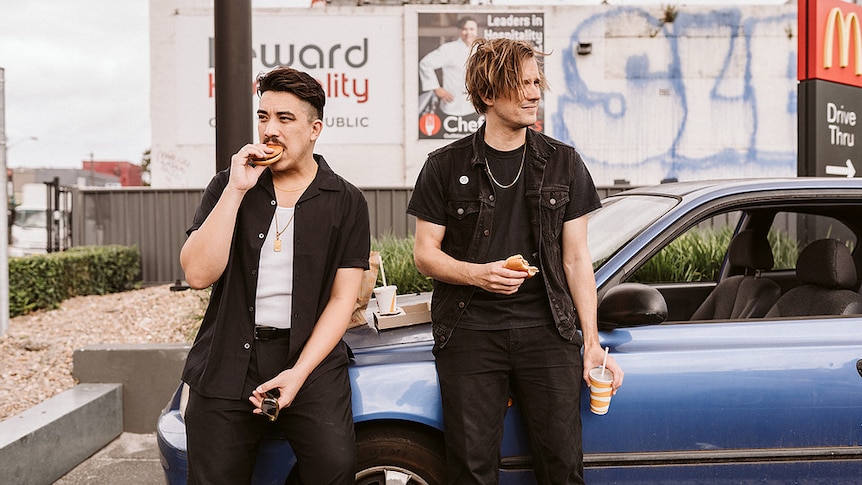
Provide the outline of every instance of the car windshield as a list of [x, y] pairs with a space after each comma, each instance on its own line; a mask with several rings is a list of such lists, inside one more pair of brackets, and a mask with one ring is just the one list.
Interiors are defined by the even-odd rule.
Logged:
[[678, 200], [671, 197], [643, 195], [629, 195], [612, 197], [602, 200], [602, 207], [589, 215], [588, 245], [592, 260], [595, 271], [621, 248], [641, 232], [654, 221], [677, 204]]
[[24, 228], [46, 228], [46, 223], [47, 219], [45, 210], [20, 209], [16, 209], [15, 214], [14, 225]]

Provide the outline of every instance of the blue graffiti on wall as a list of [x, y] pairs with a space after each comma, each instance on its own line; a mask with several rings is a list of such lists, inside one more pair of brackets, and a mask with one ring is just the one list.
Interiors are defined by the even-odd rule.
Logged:
[[[796, 119], [797, 115], [795, 11], [760, 17], [745, 17], [739, 9], [727, 9], [680, 12], [672, 22], [665, 22], [641, 8], [619, 7], [588, 18], [574, 30], [568, 47], [562, 52], [566, 90], [558, 99], [552, 135], [577, 147], [600, 184], [624, 177], [637, 183], [653, 183], [666, 178], [690, 179], [741, 176], [791, 176], [796, 174]], [[579, 43], [592, 43], [592, 55], [577, 55]]]

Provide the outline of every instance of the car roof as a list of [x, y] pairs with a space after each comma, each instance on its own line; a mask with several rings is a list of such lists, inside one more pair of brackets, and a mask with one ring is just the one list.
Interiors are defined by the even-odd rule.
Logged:
[[786, 189], [790, 190], [823, 189], [862, 189], [862, 178], [816, 177], [798, 177], [796, 178], [758, 178], [736, 179], [723, 179], [677, 182], [667, 183], [634, 188], [611, 196], [624, 195], [656, 195], [688, 198], [694, 196], [699, 196], [717, 192], [735, 193], [768, 190], [777, 190]]

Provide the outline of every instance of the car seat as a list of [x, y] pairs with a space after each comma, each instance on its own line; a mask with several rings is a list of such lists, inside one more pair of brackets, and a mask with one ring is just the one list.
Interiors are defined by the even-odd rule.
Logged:
[[852, 290], [856, 283], [856, 271], [852, 256], [848, 248], [836, 239], [822, 239], [811, 242], [800, 254], [796, 266], [796, 275], [801, 284], [784, 294], [767, 313], [766, 317], [837, 315], [848, 315], [862, 313], [862, 295]]
[[780, 296], [781, 292], [779, 285], [771, 280], [760, 277], [760, 271], [771, 269], [774, 263], [773, 255], [767, 238], [750, 229], [739, 232], [731, 241], [728, 247], [728, 261], [731, 266], [742, 267], [746, 270], [743, 275], [732, 276], [724, 279], [716, 286], [707, 298], [694, 313], [690, 319], [694, 320], [759, 318], [764, 316]]

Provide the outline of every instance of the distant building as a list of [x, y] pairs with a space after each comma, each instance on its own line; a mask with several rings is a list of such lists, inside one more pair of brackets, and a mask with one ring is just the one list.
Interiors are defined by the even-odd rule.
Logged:
[[9, 176], [12, 182], [12, 186], [9, 192], [9, 203], [13, 206], [21, 202], [23, 186], [27, 184], [40, 183], [52, 183], [56, 177], [60, 186], [69, 187], [93, 187], [120, 186], [121, 182], [119, 177], [113, 174], [101, 173], [94, 170], [59, 168], [15, 168], [10, 170]]
[[125, 187], [134, 186], [142, 186], [142, 173], [141, 166], [127, 162], [121, 161], [92, 161], [86, 160], [82, 162], [82, 170], [101, 174], [110, 175], [118, 178], [121, 186]]

